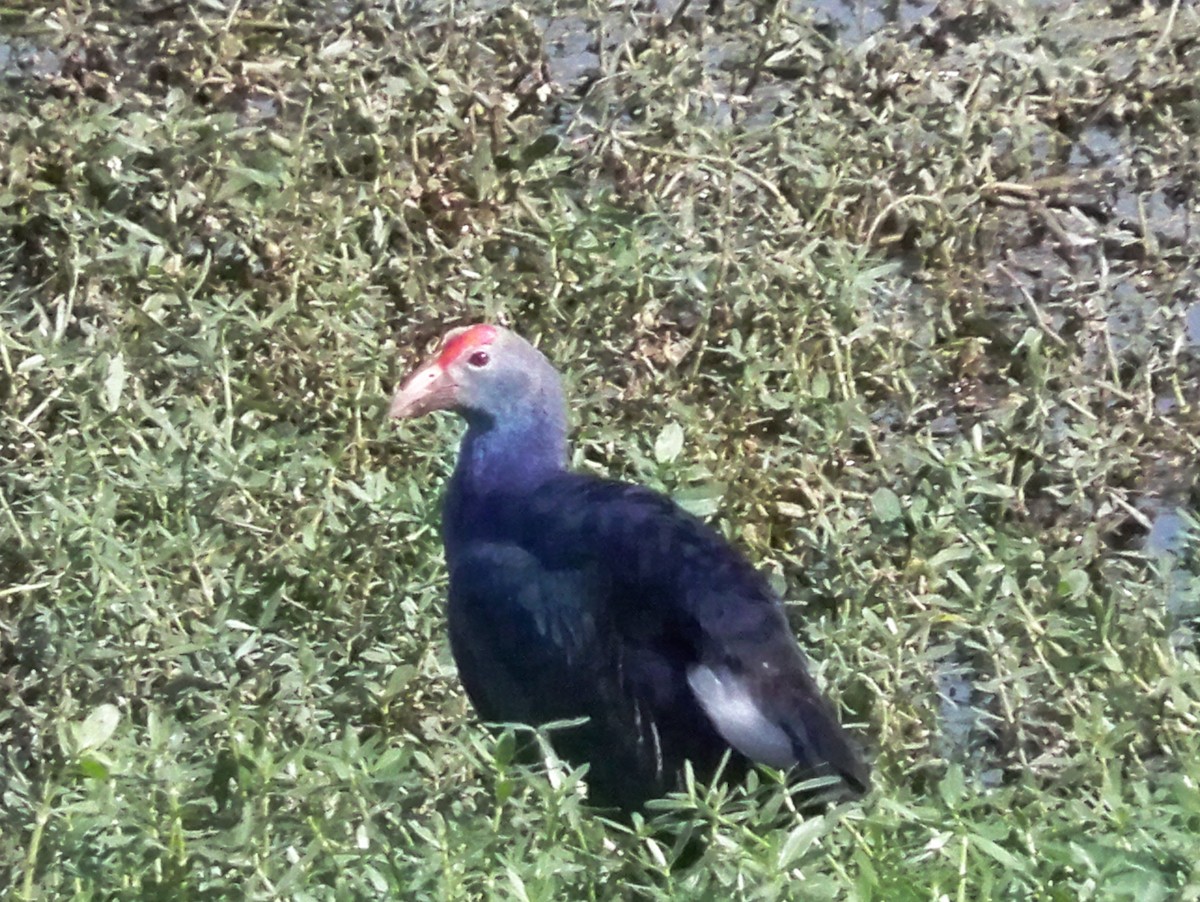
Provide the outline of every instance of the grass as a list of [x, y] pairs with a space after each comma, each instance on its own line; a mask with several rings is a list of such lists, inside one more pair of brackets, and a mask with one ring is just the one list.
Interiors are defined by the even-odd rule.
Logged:
[[[685, 7], [673, 22], [607, 4], [460, 13], [456, 21], [380, 3], [346, 7], [265, 3], [191, 8], [179, 22], [148, 7], [93, 4], [8, 10], [0, 167], [0, 674], [0, 889], [7, 898], [865, 899], [1197, 899], [1200, 813], [1200, 564], [1196, 535], [1200, 352], [1185, 330], [1197, 302], [1195, 11], [1185, 4], [941, 4], [919, 23], [844, 46], [805, 11], [732, 4], [710, 15]], [[799, 819], [770, 773], [741, 789], [691, 787], [629, 826], [605, 822], [580, 805], [577, 772], [513, 761], [514, 733], [483, 729], [462, 697], [446, 647], [437, 506], [459, 428], [447, 418], [397, 430], [383, 422], [390, 387], [446, 327], [489, 317], [512, 323], [562, 366], [576, 407], [576, 465], [660, 487], [734, 537], [783, 589], [822, 679], [872, 751], [878, 786], [864, 801]], [[587, 28], [599, 36], [580, 81], [553, 76], [569, 59], [552, 35]], [[1181, 512], [1188, 527], [1161, 548], [1142, 545], [1163, 512]]]

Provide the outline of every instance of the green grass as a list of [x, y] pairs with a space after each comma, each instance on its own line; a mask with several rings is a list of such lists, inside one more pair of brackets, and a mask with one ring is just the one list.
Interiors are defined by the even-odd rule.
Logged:
[[[0, 891], [6, 898], [585, 899], [1200, 899], [1200, 656], [1200, 564], [1194, 519], [1173, 552], [1139, 550], [1158, 510], [1197, 511], [1200, 349], [1185, 340], [1184, 319], [1197, 302], [1197, 15], [1192, 8], [1067, 3], [1051, 15], [1017, 4], [947, 4], [914, 34], [885, 30], [858, 48], [830, 43], [805, 15], [741, 7], [657, 27], [645, 14], [581, 5], [571, 13], [607, 28], [593, 85], [540, 84], [545, 21], [519, 10], [409, 19], [392, 6], [264, 5], [191, 8], [183, 23], [98, 4], [5, 13], [11, 71], [0, 107], [0, 303]], [[579, 801], [579, 772], [513, 761], [514, 735], [483, 729], [458, 688], [445, 637], [437, 505], [459, 429], [448, 417], [398, 429], [384, 421], [389, 390], [446, 327], [495, 317], [533, 338], [564, 371], [574, 401], [576, 466], [656, 485], [711, 519], [779, 583], [820, 676], [875, 758], [877, 787], [867, 799], [803, 820], [769, 773], [745, 790], [691, 788], [630, 826], [600, 820]], [[30, 46], [64, 62], [45, 76], [13, 74]]]

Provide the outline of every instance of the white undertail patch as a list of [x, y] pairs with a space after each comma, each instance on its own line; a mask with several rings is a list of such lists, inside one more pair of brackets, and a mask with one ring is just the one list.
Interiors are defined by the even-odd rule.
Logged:
[[756, 703], [746, 685], [726, 668], [716, 669], [705, 666], [696, 666], [688, 670], [688, 683], [694, 695], [720, 735], [734, 748], [752, 760], [780, 769], [789, 767], [797, 761], [791, 742], [783, 729], [766, 715]]

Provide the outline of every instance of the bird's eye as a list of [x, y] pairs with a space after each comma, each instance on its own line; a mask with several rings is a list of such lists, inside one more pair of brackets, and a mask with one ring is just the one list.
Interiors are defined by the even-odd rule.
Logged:
[[490, 361], [490, 357], [486, 351], [478, 350], [472, 354], [468, 359], [468, 363], [472, 366], [478, 368], [486, 366]]

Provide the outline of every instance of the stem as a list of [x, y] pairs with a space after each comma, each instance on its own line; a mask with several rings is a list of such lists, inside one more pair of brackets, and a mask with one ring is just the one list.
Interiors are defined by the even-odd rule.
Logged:
[[36, 870], [36, 864], [45, 827], [50, 819], [52, 790], [48, 782], [44, 788], [28, 850], [25, 859], [25, 873], [22, 888], [22, 899], [31, 901], [34, 897], [34, 882]]

